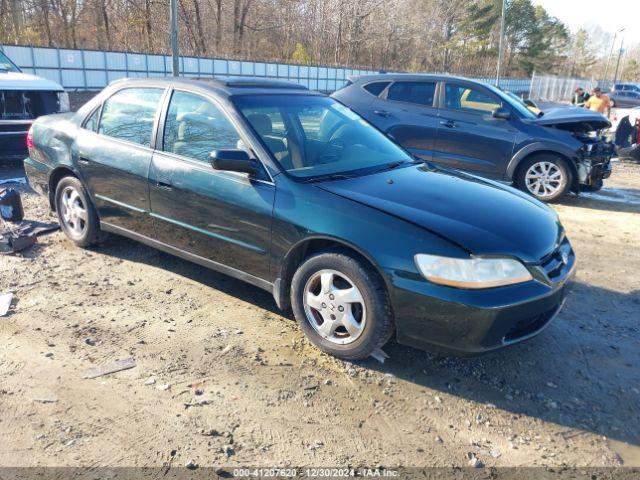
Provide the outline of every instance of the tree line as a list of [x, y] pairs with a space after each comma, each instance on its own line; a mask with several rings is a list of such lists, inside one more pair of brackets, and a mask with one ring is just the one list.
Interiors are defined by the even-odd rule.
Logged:
[[[178, 0], [181, 54], [186, 55], [227, 58], [245, 58], [262, 61], [282, 61], [306, 64], [344, 65], [379, 70], [424, 71], [491, 77], [496, 72], [502, 0]], [[168, 54], [169, 50], [169, 0], [0, 0], [0, 43]], [[572, 35], [563, 23], [529, 0], [507, 0], [503, 70], [506, 76], [529, 76], [533, 71], [576, 76], [594, 76], [602, 68], [606, 47], [593, 41], [584, 29]]]

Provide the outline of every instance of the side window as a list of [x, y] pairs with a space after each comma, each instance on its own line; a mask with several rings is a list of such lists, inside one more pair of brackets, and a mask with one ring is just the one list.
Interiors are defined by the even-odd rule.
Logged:
[[151, 88], [129, 88], [118, 92], [104, 102], [98, 133], [115, 138], [150, 147], [151, 137], [155, 118], [163, 93], [163, 89]]
[[98, 126], [98, 121], [100, 116], [101, 106], [98, 106], [89, 116], [85, 121], [83, 125], [84, 130], [85, 129], [93, 132], [97, 132]]
[[436, 87], [436, 82], [395, 82], [389, 89], [387, 93], [387, 99], [412, 103], [422, 105], [429, 106], [433, 105]]
[[208, 163], [211, 151], [218, 149], [235, 149], [244, 147], [240, 137], [232, 124], [221, 110], [209, 100], [199, 95], [178, 91], [174, 91], [170, 103], [164, 130], [163, 151], [172, 153]]
[[375, 96], [379, 96], [382, 91], [388, 86], [390, 82], [373, 82], [363, 86], [364, 89], [370, 93]]
[[501, 103], [497, 98], [486, 93], [478, 89], [472, 87], [450, 84], [446, 84], [445, 91], [445, 105], [447, 108], [477, 113], [487, 114], [500, 107]]

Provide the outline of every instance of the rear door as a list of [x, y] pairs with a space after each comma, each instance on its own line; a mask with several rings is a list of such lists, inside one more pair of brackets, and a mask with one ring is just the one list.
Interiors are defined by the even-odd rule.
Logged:
[[432, 158], [438, 124], [437, 109], [434, 105], [437, 81], [395, 81], [383, 91], [380, 97], [372, 103], [373, 116], [377, 117], [374, 122], [376, 126], [390, 135], [394, 140], [416, 156], [428, 160]]
[[513, 151], [517, 130], [509, 120], [494, 118], [491, 113], [503, 104], [502, 100], [492, 92], [477, 85], [454, 82], [444, 82], [442, 90], [437, 137], [435, 149], [434, 161], [494, 178], [502, 178]]
[[128, 88], [117, 91], [87, 117], [76, 139], [76, 149], [77, 163], [101, 220], [113, 226], [147, 235], [152, 234], [152, 226], [148, 214], [149, 210], [148, 173], [153, 151], [151, 147], [155, 134], [155, 130], [165, 89], [147, 87], [143, 88]]
[[251, 178], [247, 174], [214, 170], [209, 163], [210, 152], [216, 149], [228, 149], [247, 148], [233, 123], [218, 104], [210, 97], [174, 89], [167, 109], [149, 174], [151, 215], [154, 219], [157, 240], [203, 258], [262, 279], [269, 279], [269, 261], [268, 254], [271, 236], [271, 223], [275, 186], [266, 173], [260, 178]]

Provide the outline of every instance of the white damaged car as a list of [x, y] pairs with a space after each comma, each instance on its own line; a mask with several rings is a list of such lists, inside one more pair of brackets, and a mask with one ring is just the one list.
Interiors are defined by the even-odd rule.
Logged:
[[62, 86], [50, 80], [24, 73], [0, 50], [0, 162], [17, 159], [22, 160], [27, 156], [26, 136], [32, 123], [38, 116], [69, 111], [69, 98]]

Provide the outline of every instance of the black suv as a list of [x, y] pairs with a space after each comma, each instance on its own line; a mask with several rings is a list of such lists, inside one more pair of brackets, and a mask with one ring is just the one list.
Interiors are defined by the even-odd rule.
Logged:
[[598, 190], [611, 172], [610, 158], [616, 149], [603, 140], [602, 131], [610, 126], [609, 121], [599, 113], [577, 108], [558, 108], [536, 114], [524, 104], [498, 89], [487, 84], [459, 77], [427, 75], [393, 74], [350, 77], [347, 85], [331, 95], [364, 117], [417, 157], [498, 180], [513, 182], [521, 189], [544, 201], [555, 201], [570, 190], [577, 192], [582, 188]]

